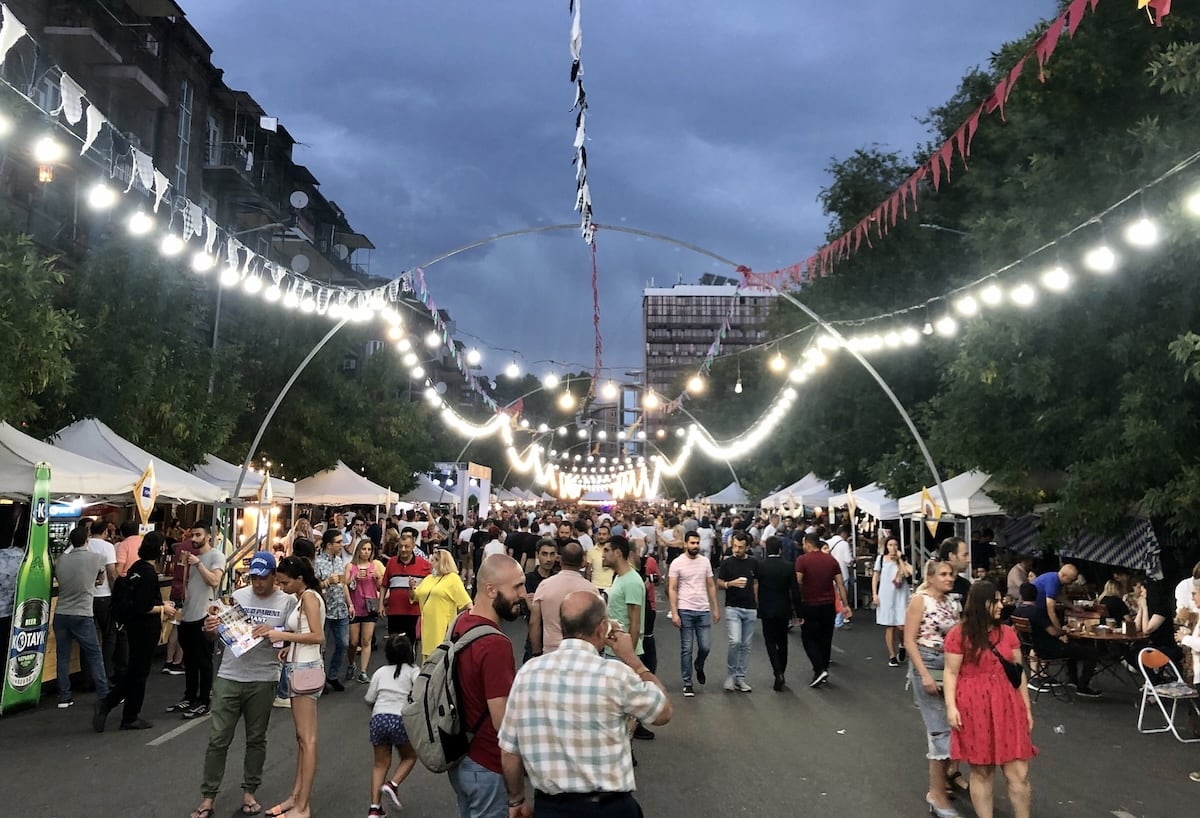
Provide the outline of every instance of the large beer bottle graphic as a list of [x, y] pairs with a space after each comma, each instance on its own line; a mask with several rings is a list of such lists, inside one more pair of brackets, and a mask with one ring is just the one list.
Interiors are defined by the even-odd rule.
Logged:
[[52, 572], [48, 544], [50, 465], [43, 462], [36, 465], [34, 491], [31, 499], [28, 547], [18, 573], [11, 633], [0, 637], [8, 637], [8, 650], [2, 689], [0, 693], [0, 713], [21, 707], [36, 705], [40, 697], [47, 638], [49, 626]]

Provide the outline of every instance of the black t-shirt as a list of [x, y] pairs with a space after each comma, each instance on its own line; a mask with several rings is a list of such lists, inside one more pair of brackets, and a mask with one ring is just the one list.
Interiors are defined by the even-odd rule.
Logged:
[[1164, 617], [1165, 621], [1156, 630], [1149, 634], [1150, 643], [1158, 647], [1175, 647], [1173, 619], [1175, 615], [1175, 602], [1173, 593], [1164, 581], [1151, 581], [1146, 584], [1147, 600], [1147, 611], [1150, 617], [1157, 615]]
[[752, 610], [757, 608], [753, 586], [753, 582], [758, 576], [758, 563], [754, 557], [746, 557], [741, 559], [734, 557], [727, 557], [720, 565], [718, 572], [718, 579], [726, 582], [744, 577], [749, 580], [745, 588], [727, 587], [725, 591], [725, 598], [726, 606]]
[[1052, 626], [1046, 608], [1040, 608], [1034, 603], [1023, 602], [1014, 609], [1012, 616], [1029, 619], [1032, 639], [1035, 651], [1048, 658], [1058, 655], [1061, 642], [1046, 630]]
[[971, 582], [960, 575], [956, 575], [953, 586], [951, 591], [951, 595], [956, 595], [961, 609], [965, 608], [966, 599], [971, 587]]
[[1100, 599], [1098, 604], [1105, 609], [1102, 613], [1106, 616], [1119, 622], [1129, 615], [1130, 611], [1124, 600], [1117, 596], [1107, 596]]
[[511, 550], [513, 558], [522, 564], [526, 558], [536, 558], [537, 544], [540, 540], [538, 536], [527, 531], [516, 531], [508, 535], [505, 544]]

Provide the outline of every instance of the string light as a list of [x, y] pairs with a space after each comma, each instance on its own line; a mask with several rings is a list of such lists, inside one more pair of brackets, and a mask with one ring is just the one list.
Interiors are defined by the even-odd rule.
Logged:
[[388, 331], [388, 337], [394, 341], [398, 341], [404, 337], [404, 332], [403, 328], [397, 325], [392, 325]]
[[1010, 296], [1013, 302], [1019, 306], [1026, 307], [1031, 306], [1036, 300], [1036, 292], [1032, 286], [1023, 283], [1017, 286], [1011, 291]]
[[739, 376], [735, 384], [734, 389], [735, 394], [742, 394], [743, 390], [742, 382], [740, 376]]
[[642, 403], [644, 409], [650, 411], [657, 409], [660, 405], [660, 400], [653, 390], [648, 390], [644, 395]]
[[101, 182], [95, 184], [89, 189], [87, 198], [89, 206], [95, 210], [102, 210], [110, 208], [116, 203], [117, 197], [117, 192], [110, 186]]
[[[222, 271], [220, 277], [221, 286], [230, 287], [234, 286], [241, 281], [241, 275], [239, 270], [236, 266], [228, 265]], [[304, 300], [302, 299], [301, 304], [301, 308], [308, 313], [313, 309], [304, 309]], [[315, 300], [312, 307], [315, 308]]]
[[515, 360], [507, 366], [504, 374], [509, 378], [514, 380], [520, 376], [521, 372], [519, 365], [518, 365]]
[[963, 317], [971, 317], [977, 314], [979, 310], [979, 304], [973, 295], [964, 295], [955, 302], [955, 308]]
[[706, 385], [704, 379], [698, 374], [692, 376], [687, 383], [687, 390], [693, 394], [699, 394], [704, 391]]
[[1107, 244], [1102, 244], [1088, 251], [1084, 257], [1084, 262], [1087, 267], [1093, 271], [1099, 273], [1106, 273], [1111, 272], [1115, 268], [1117, 260], [1115, 254]]
[[986, 306], [998, 306], [1003, 300], [1003, 292], [999, 286], [995, 284], [990, 284], [983, 289], [980, 293], [980, 299]]
[[576, 403], [576, 399], [569, 389], [563, 391], [558, 400], [558, 406], [565, 411], [569, 411], [575, 407]]
[[1156, 244], [1159, 237], [1158, 225], [1145, 216], [1143, 216], [1127, 227], [1124, 234], [1127, 242], [1135, 247], [1144, 248], [1150, 247]]
[[1060, 265], [1047, 270], [1041, 277], [1041, 282], [1046, 289], [1055, 292], [1064, 292], [1070, 285], [1070, 277], [1065, 269]]
[[160, 251], [166, 256], [171, 257], [179, 255], [183, 250], [185, 246], [184, 240], [174, 233], [167, 233], [163, 238], [160, 244]]
[[441, 345], [442, 341], [441, 335], [435, 330], [431, 330], [425, 337], [425, 342], [428, 347], [432, 348], [436, 348]]
[[128, 222], [128, 229], [130, 233], [136, 236], [144, 235], [148, 233], [153, 229], [154, 221], [143, 211], [139, 209], [130, 218]]
[[252, 295], [256, 294], [261, 290], [263, 285], [261, 276], [256, 274], [246, 277], [243, 284], [243, 288], [246, 293]]
[[469, 366], [478, 366], [481, 364], [482, 356], [480, 352], [477, 348], [473, 347], [466, 352], [466, 360]]
[[618, 396], [618, 389], [615, 383], [610, 379], [602, 388], [602, 397], [606, 400], [615, 400]]
[[559, 377], [553, 372], [549, 372], [543, 377], [542, 381], [543, 387], [547, 390], [552, 390], [557, 387], [560, 382]]
[[65, 154], [65, 149], [62, 143], [49, 134], [38, 139], [33, 146], [33, 152], [35, 160], [41, 164], [48, 164], [57, 162], [61, 160]]
[[938, 320], [935, 325], [935, 329], [938, 334], [944, 337], [951, 337], [957, 332], [958, 326], [956, 321], [950, 316], [946, 315]]
[[772, 372], [778, 373], [782, 373], [786, 367], [786, 362], [780, 351], [777, 351], [770, 361], [769, 366]]
[[197, 273], [204, 273], [210, 270], [215, 264], [215, 258], [204, 251], [198, 251], [191, 257], [191, 269]]

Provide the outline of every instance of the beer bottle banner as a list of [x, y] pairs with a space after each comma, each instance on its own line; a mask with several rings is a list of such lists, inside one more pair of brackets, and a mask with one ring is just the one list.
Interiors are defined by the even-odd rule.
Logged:
[[18, 573], [11, 634], [7, 634], [9, 647], [6, 659], [3, 686], [0, 690], [0, 713], [26, 706], [35, 706], [40, 698], [50, 614], [52, 570], [48, 546], [50, 466], [43, 462], [35, 467], [35, 484], [30, 506], [30, 529], [27, 549]]

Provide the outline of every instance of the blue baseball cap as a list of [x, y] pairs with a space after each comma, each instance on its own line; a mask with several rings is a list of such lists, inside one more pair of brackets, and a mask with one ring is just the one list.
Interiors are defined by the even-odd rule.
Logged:
[[256, 552], [251, 559], [248, 573], [252, 576], [268, 576], [276, 571], [277, 565], [275, 558], [270, 552]]

